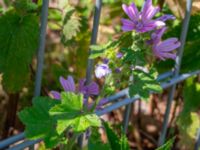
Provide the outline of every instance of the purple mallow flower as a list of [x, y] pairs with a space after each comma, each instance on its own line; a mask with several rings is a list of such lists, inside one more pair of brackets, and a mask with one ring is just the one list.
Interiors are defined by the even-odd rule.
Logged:
[[171, 52], [176, 49], [181, 45], [177, 38], [170, 38], [166, 40], [159, 43], [155, 45], [153, 45], [153, 52], [155, 56], [162, 60], [169, 59], [167, 58], [171, 59], [175, 59], [176, 58], [176, 54]]
[[163, 21], [159, 20], [152, 20], [152, 19], [159, 11], [159, 7], [154, 7], [152, 4], [152, 0], [147, 0], [143, 6], [142, 10], [140, 13], [134, 3], [128, 6], [124, 4], [122, 6], [123, 9], [126, 14], [128, 15], [129, 19], [124, 19], [124, 18], [121, 20], [123, 25], [122, 28], [123, 31], [129, 31], [136, 30], [136, 32], [141, 32], [141, 33], [150, 31], [160, 26], [164, 26], [165, 24]]
[[[79, 85], [78, 90], [77, 92], [80, 93], [84, 94], [84, 96], [97, 95], [99, 94], [99, 87], [95, 82], [91, 82], [89, 85], [85, 85], [85, 81], [87, 80], [83, 79], [79, 81]], [[63, 88], [66, 92], [76, 92], [76, 90], [76, 89], [73, 77], [72, 76], [68, 76], [67, 79], [66, 79], [62, 77], [60, 77], [60, 82]], [[51, 91], [51, 93], [53, 97], [54, 98], [59, 100], [60, 98], [60, 93], [56, 91]]]
[[[66, 92], [75, 92], [81, 93], [85, 96], [84, 97], [90, 96], [93, 95], [98, 95], [99, 93], [99, 87], [95, 82], [91, 82], [89, 85], [85, 85], [86, 79], [83, 79], [79, 80], [79, 85], [77, 91], [76, 90], [76, 88], [73, 77], [72, 76], [68, 76], [67, 79], [66, 79], [62, 77], [60, 77], [60, 82], [63, 88]], [[107, 103], [108, 101], [108, 99], [104, 98], [100, 100], [96, 107], [96, 110], [101, 109], [102, 109], [103, 105]], [[57, 91], [52, 91], [50, 92], [54, 99], [60, 100], [61, 98], [60, 93]], [[93, 103], [89, 104], [88, 105], [88, 109], [93, 108], [91, 107], [95, 104]], [[87, 103], [87, 99], [85, 98], [83, 100], [84, 105], [88, 104]]]
[[176, 54], [172, 52], [179, 47], [180, 47], [181, 43], [179, 42], [177, 38], [170, 38], [166, 40], [163, 41], [161, 40], [162, 36], [166, 30], [167, 28], [165, 27], [163, 28], [162, 28], [158, 30], [154, 33], [152, 34], [151, 39], [149, 43], [152, 44], [153, 52], [154, 55], [158, 58], [162, 60], [169, 59], [174, 59], [176, 58]]
[[106, 64], [99, 64], [101, 65], [97, 65], [95, 70], [95, 74], [97, 78], [101, 78], [106, 76], [107, 75], [111, 73], [111, 70], [110, 70], [108, 65]]

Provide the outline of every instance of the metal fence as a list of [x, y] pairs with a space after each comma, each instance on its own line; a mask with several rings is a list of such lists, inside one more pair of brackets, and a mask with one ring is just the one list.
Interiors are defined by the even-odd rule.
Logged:
[[[187, 0], [186, 7], [186, 11], [185, 16], [182, 27], [182, 32], [180, 37], [181, 41], [181, 46], [178, 51], [178, 55], [176, 59], [175, 68], [174, 66], [174, 71], [170, 71], [163, 74], [159, 75], [157, 80], [161, 82], [162, 89], [170, 88], [163, 124], [162, 128], [158, 142], [158, 146], [164, 144], [168, 125], [170, 110], [177, 84], [194, 75], [200, 74], [200, 70], [188, 73], [183, 74], [179, 74], [180, 72], [181, 62], [188, 30], [188, 28], [192, 6], [192, 0]], [[105, 108], [99, 111], [96, 111], [96, 114], [99, 116], [103, 115], [126, 105], [126, 110], [124, 116], [123, 126], [124, 124], [124, 130], [126, 133], [129, 120], [131, 108], [131, 105], [141, 97], [138, 94], [131, 98], [128, 97], [128, 89], [125, 89], [107, 98], [109, 101]], [[43, 0], [42, 10], [41, 15], [40, 39], [37, 58], [37, 68], [35, 86], [34, 96], [38, 96], [40, 95], [44, 58], [45, 42], [47, 22], [48, 14], [48, 10], [49, 0]], [[32, 141], [25, 139], [25, 133], [20, 134], [16, 135], [4, 140], [0, 141], [0, 149], [18, 150], [22, 150], [26, 148], [33, 150], [35, 144], [42, 140], [38, 140]], [[95, 44], [96, 42], [98, 31], [99, 22], [101, 11], [102, 4], [102, 0], [96, 0], [94, 17], [92, 35], [91, 40], [91, 44]], [[88, 59], [88, 63], [86, 75], [86, 80], [88, 84], [91, 80], [94, 61], [92, 59]], [[197, 149], [200, 148], [200, 128], [196, 138], [195, 150], [199, 150]], [[90, 49], [89, 53], [92, 51]]]

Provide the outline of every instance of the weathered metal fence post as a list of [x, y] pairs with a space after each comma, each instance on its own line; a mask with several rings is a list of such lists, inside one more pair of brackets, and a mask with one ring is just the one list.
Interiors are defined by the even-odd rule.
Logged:
[[[94, 15], [93, 24], [92, 33], [91, 40], [90, 44], [92, 45], [96, 44], [98, 32], [99, 22], [101, 13], [102, 1], [103, 0], [96, 0], [95, 6], [95, 10]], [[93, 71], [94, 65], [94, 60], [89, 58], [88, 56], [88, 60], [86, 72], [86, 85], [87, 85], [91, 82], [92, 78]], [[83, 144], [84, 135], [81, 135], [78, 139], [78, 143], [81, 148]], [[91, 49], [89, 49], [89, 56], [91, 53]], [[88, 104], [88, 96], [87, 98], [86, 105]], [[88, 131], [90, 130], [86, 131], [86, 132], [90, 132]]]
[[194, 150], [199, 150], [200, 148], [200, 127], [198, 130], [196, 141]]
[[[48, 20], [48, 12], [49, 0], [43, 0], [41, 16], [41, 23], [40, 30], [39, 45], [37, 55], [37, 64], [36, 77], [35, 82], [34, 97], [40, 96], [41, 92], [42, 76], [43, 72], [44, 60], [45, 49], [46, 37], [46, 32]], [[30, 150], [34, 150], [34, 145], [29, 147]]]
[[43, 71], [44, 61], [45, 45], [46, 39], [46, 33], [48, 18], [48, 12], [49, 0], [43, 0], [42, 10], [41, 15], [41, 24], [40, 31], [39, 46], [37, 54], [37, 63], [36, 78], [35, 83], [34, 96], [39, 96], [41, 92], [42, 75]]
[[[93, 26], [91, 40], [90, 44], [92, 45], [96, 44], [98, 32], [99, 22], [101, 13], [102, 1], [103, 0], [96, 0], [95, 9], [93, 22]], [[86, 84], [89, 84], [91, 82], [92, 76], [93, 73], [92, 73], [94, 66], [94, 60], [89, 58], [88, 57], [88, 61], [86, 73]], [[91, 53], [91, 48], [89, 51], [89, 56]]]
[[[189, 25], [190, 18], [191, 14], [192, 4], [192, 0], [187, 0], [186, 7], [185, 17], [184, 20], [182, 28], [181, 36], [180, 40], [181, 42], [181, 46], [178, 51], [176, 60], [174, 73], [174, 77], [177, 77], [179, 74], [181, 66], [182, 57], [184, 49], [186, 39]], [[171, 88], [168, 99], [167, 104], [166, 110], [165, 113], [164, 120], [161, 132], [158, 143], [158, 147], [159, 146], [163, 144], [164, 144], [166, 135], [167, 129], [169, 118], [171, 107], [172, 103], [176, 88], [176, 84], [174, 84]]]

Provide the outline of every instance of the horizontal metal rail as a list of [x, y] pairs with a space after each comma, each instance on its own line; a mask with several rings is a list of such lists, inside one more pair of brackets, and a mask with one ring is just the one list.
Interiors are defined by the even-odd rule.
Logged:
[[[137, 95], [132, 98], [126, 98], [118, 102], [114, 103], [109, 106], [106, 107], [101, 110], [96, 111], [95, 113], [99, 116], [103, 115], [119, 108], [123, 106], [127, 105], [136, 101], [141, 97], [138, 95]], [[183, 74], [177, 77], [173, 78], [170, 80], [161, 84], [162, 88], [165, 89], [170, 87], [175, 84], [179, 83], [185, 80], [190, 77], [195, 75], [200, 74], [200, 70], [197, 71]], [[39, 141], [24, 141], [24, 142], [9, 149], [10, 150], [20, 150], [27, 147], [37, 143]], [[1, 142], [0, 143], [0, 149], [9, 146], [11, 144], [13, 144], [8, 141], [10, 138], [5, 140]], [[24, 133], [23, 133], [16, 136], [15, 137], [16, 140], [19, 135], [20, 135], [21, 138], [23, 134], [23, 138], [21, 139], [24, 139]], [[124, 90], [123, 90], [126, 94], [128, 90], [128, 89]], [[164, 77], [163, 79], [165, 79]], [[113, 100], [112, 98], [111, 100]], [[14, 137], [10, 137], [12, 138]]]
[[16, 142], [24, 139], [25, 138], [25, 134], [23, 133], [19, 133], [21, 134], [15, 135], [0, 142], [0, 149], [2, 149]]
[[26, 148], [34, 145], [35, 144], [40, 142], [42, 140], [37, 140], [29, 141], [31, 140], [27, 140], [19, 144], [17, 144], [17, 145], [10, 148], [7, 150], [22, 150]]
[[[119, 101], [121, 102], [114, 103], [114, 104], [104, 108], [105, 109], [96, 112], [97, 115], [100, 116], [102, 115], [110, 112], [121, 107], [134, 102], [141, 97], [138, 95], [137, 95], [132, 98], [127, 98], [123, 100]], [[183, 74], [177, 77], [171, 79], [170, 81], [162, 83], [161, 85], [163, 89], [169, 88], [170, 87], [175, 84], [179, 83], [190, 77], [194, 75], [200, 74], [200, 70], [198, 71], [197, 71], [190, 73]]]

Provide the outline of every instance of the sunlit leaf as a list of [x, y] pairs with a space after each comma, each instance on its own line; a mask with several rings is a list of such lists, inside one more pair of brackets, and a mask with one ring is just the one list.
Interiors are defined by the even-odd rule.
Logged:
[[84, 113], [82, 112], [83, 104], [83, 95], [81, 94], [77, 95], [73, 93], [69, 92], [63, 92], [61, 95], [61, 104], [55, 106], [50, 110], [50, 114], [56, 118], [57, 118], [58, 122], [57, 123], [57, 131], [60, 135], [61, 134], [68, 128], [73, 128], [73, 131], [76, 132], [81, 132], [87, 129], [87, 128], [91, 126], [98, 127], [101, 125], [101, 122], [99, 118], [96, 114], [88, 113]]

